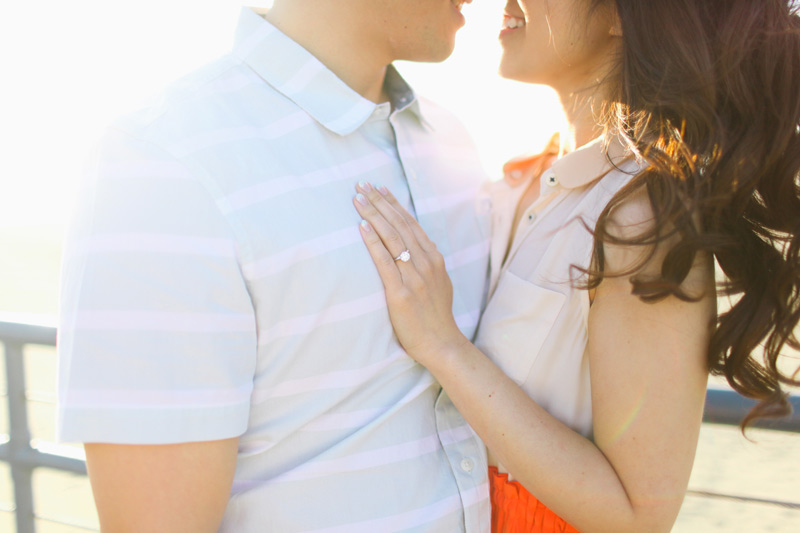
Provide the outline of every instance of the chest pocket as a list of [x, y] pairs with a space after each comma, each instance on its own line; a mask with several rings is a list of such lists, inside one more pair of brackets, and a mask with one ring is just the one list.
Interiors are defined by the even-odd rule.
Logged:
[[507, 271], [502, 276], [496, 289], [483, 314], [475, 345], [485, 353], [513, 380], [520, 385], [525, 382], [535, 361], [540, 354], [542, 346], [550, 333], [564, 303], [567, 298], [563, 294], [528, 282]]

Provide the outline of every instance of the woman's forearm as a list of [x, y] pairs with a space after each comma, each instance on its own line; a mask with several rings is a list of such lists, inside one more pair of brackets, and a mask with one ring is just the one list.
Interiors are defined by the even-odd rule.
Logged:
[[428, 359], [428, 368], [445, 389], [456, 406], [504, 467], [542, 502], [572, 525], [584, 532], [669, 531], [673, 519], [671, 515], [633, 504], [612, 464], [595, 444], [559, 421], [537, 404], [484, 354], [470, 343], [466, 342], [450, 351]]

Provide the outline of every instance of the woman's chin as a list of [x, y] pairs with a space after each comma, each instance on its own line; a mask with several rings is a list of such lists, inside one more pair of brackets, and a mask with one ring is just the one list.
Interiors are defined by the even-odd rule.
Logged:
[[501, 58], [498, 68], [498, 73], [502, 78], [523, 83], [541, 85], [547, 86], [555, 89], [559, 78], [558, 74], [551, 69], [548, 65], [532, 61], [528, 58], [521, 58], [508, 54], [504, 54]]
[[498, 67], [498, 73], [501, 77], [506, 79], [515, 80], [515, 73], [516, 69], [512, 68], [506, 61], [501, 59], [501, 61]]
[[535, 76], [532, 76], [528, 69], [523, 68], [519, 65], [509, 62], [501, 60], [498, 69], [498, 73], [502, 78], [514, 81], [529, 83], [542, 83], [539, 81], [535, 81]]

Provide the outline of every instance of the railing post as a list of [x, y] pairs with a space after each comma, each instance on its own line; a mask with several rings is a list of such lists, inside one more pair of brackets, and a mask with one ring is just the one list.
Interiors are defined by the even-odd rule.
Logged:
[[21, 461], [13, 461], [15, 457], [20, 457], [31, 451], [27, 411], [27, 400], [25, 390], [25, 375], [23, 351], [23, 344], [15, 341], [4, 341], [4, 347], [8, 396], [9, 426], [9, 452], [12, 459], [10, 463], [14, 487], [17, 533], [35, 533], [33, 501], [32, 474], [33, 468]]

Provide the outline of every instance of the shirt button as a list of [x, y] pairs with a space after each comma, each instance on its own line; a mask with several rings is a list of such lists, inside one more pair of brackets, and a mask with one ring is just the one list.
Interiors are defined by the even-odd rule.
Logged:
[[557, 176], [553, 174], [551, 174], [546, 179], [547, 186], [554, 187], [559, 184]]
[[527, 218], [528, 223], [530, 224], [534, 223], [537, 217], [535, 213], [529, 213], [526, 218]]
[[461, 461], [460, 465], [462, 470], [466, 472], [470, 472], [473, 470], [474, 466], [474, 461], [470, 458], [463, 458]]

